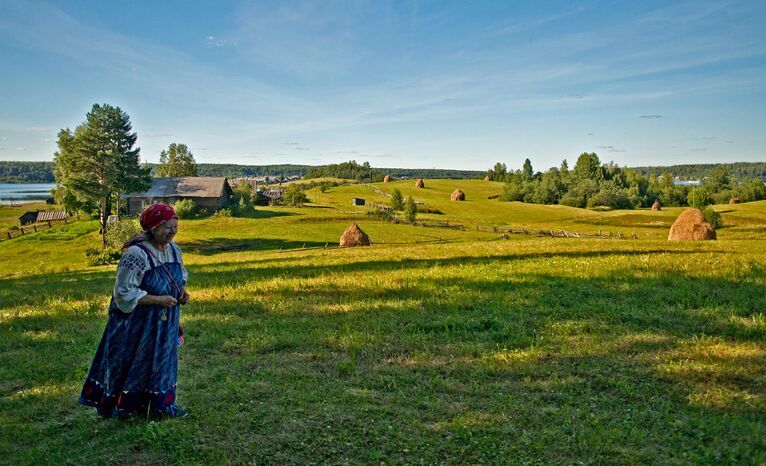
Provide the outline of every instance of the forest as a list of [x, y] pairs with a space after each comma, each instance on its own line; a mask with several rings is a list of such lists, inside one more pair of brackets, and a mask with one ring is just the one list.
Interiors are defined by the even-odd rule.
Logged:
[[[500, 201], [519, 201], [538, 204], [558, 204], [582, 208], [594, 208], [629, 209], [652, 206], [655, 200], [663, 206], [678, 206], [691, 205], [698, 207], [713, 203], [746, 202], [766, 199], [766, 186], [761, 178], [742, 176], [743, 170], [732, 173], [728, 164], [711, 165], [701, 178], [701, 186], [691, 186], [677, 183], [678, 175], [669, 169], [654, 167], [659, 173], [652, 171], [647, 175], [637, 169], [625, 168], [611, 163], [603, 165], [595, 153], [583, 153], [578, 158], [574, 168], [570, 170], [567, 160], [563, 160], [560, 167], [553, 167], [543, 173], [534, 171], [530, 160], [526, 159], [522, 168], [514, 171], [508, 171], [505, 164], [498, 163], [485, 175], [496, 181], [504, 181], [506, 185]], [[743, 168], [745, 164], [736, 164]]]

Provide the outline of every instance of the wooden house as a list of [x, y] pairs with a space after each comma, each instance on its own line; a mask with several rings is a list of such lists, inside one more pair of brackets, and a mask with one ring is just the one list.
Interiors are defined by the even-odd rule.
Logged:
[[174, 178], [153, 178], [151, 187], [146, 192], [123, 194], [122, 198], [126, 200], [127, 210], [128, 215], [138, 215], [147, 207], [154, 203], [160, 202], [172, 204], [180, 200], [191, 200], [198, 209], [204, 209], [215, 211], [228, 207], [232, 193], [232, 189], [226, 177], [178, 177]]

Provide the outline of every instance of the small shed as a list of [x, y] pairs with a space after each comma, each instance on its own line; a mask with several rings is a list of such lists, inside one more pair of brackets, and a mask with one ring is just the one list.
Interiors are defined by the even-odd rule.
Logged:
[[352, 205], [357, 206], [364, 206], [365, 204], [365, 200], [360, 198], [352, 198]]
[[128, 215], [136, 215], [141, 213], [145, 208], [154, 203], [160, 202], [172, 204], [180, 200], [190, 199], [197, 208], [216, 211], [229, 206], [230, 198], [233, 192], [227, 178], [223, 177], [177, 177], [173, 178], [153, 178], [151, 187], [146, 192], [123, 194], [122, 197], [127, 200]]
[[256, 193], [258, 198], [263, 200], [267, 203], [271, 204], [276, 203], [280, 201], [284, 193], [284, 189], [270, 189], [268, 190], [260, 190]]
[[28, 211], [19, 217], [19, 222], [21, 226], [33, 223], [36, 221], [38, 215], [38, 211]]

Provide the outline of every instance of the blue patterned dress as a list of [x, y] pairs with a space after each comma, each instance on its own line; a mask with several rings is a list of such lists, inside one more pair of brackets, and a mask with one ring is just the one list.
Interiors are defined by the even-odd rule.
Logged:
[[[123, 312], [116, 303], [113, 295], [109, 308], [108, 321], [80, 396], [79, 403], [95, 407], [103, 417], [124, 417], [134, 414], [175, 414], [175, 393], [177, 377], [180, 305], [165, 309], [160, 306], [139, 304], [129, 313]], [[168, 295], [180, 299], [180, 292], [173, 280], [183, 289], [185, 272], [177, 246], [171, 244], [172, 259], [163, 265], [151, 254], [148, 244], [137, 244], [144, 251], [149, 263], [138, 288], [147, 294], [157, 296]], [[128, 262], [136, 257], [125, 254], [118, 267], [136, 267]], [[165, 270], [172, 276], [172, 281]]]

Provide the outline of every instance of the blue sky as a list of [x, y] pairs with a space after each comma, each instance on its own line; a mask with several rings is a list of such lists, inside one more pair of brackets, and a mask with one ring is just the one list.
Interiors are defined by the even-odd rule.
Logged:
[[603, 160], [630, 166], [766, 160], [766, 1], [700, 1], [687, 2], [577, 1], [409, 1], [203, 2], [83, 1], [54, 3], [2, 0], [0, 7], [0, 160], [52, 160], [58, 129], [79, 125], [94, 102], [119, 106], [129, 114], [139, 137], [142, 159], [154, 162], [171, 142], [187, 143], [198, 162], [257, 164], [294, 163], [317, 165], [354, 159], [382, 167], [487, 169], [499, 161], [518, 169], [527, 157], [539, 171], [592, 150]]

